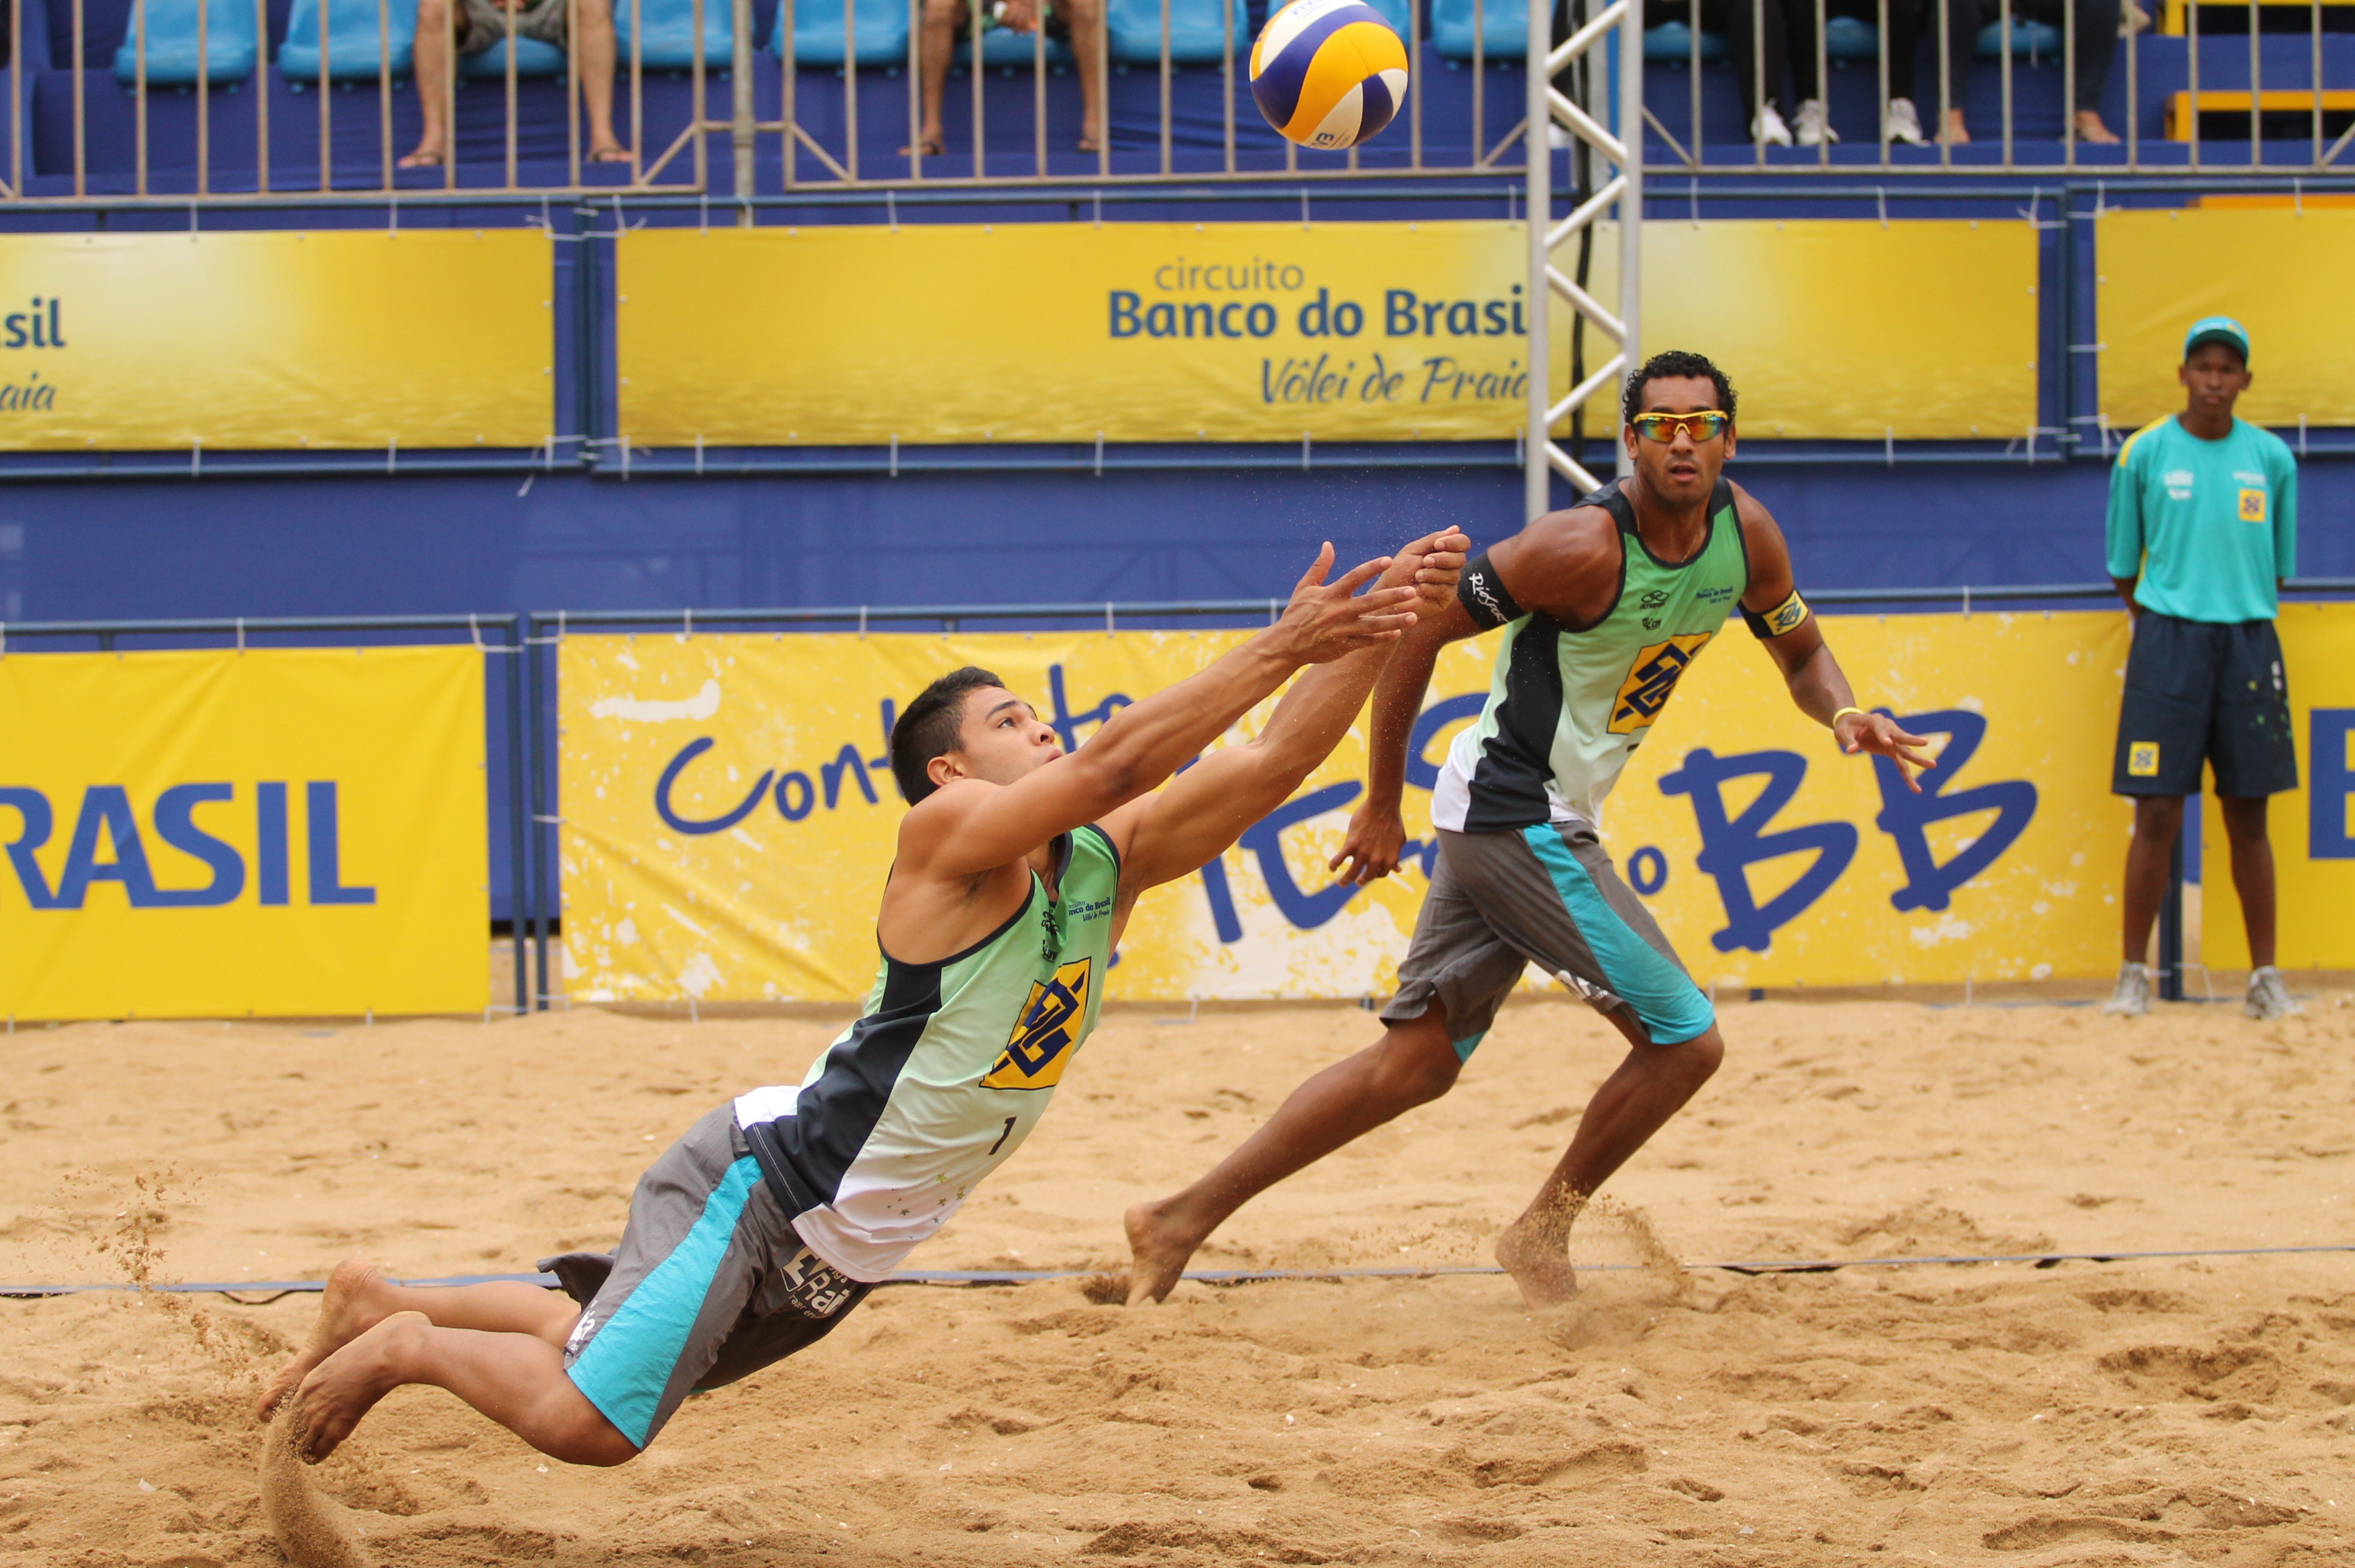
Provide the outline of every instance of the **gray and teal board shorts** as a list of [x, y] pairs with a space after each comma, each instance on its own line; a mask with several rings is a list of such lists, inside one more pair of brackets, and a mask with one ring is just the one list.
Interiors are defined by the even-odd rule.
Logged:
[[1689, 977], [1651, 914], [1616, 872], [1591, 826], [1574, 823], [1468, 834], [1438, 829], [1439, 859], [1400, 975], [1400, 990], [1380, 1016], [1388, 1023], [1421, 1018], [1434, 999], [1443, 1006], [1458, 1057], [1466, 1061], [1492, 1025], [1497, 1008], [1531, 962], [1570, 985], [1598, 1012], [1627, 1012], [1655, 1044], [1675, 1044], [1704, 1034], [1715, 1020], [1712, 1006]]
[[594, 1254], [573, 1254], [544, 1263], [576, 1296], [589, 1296], [566, 1348], [566, 1371], [576, 1387], [632, 1444], [643, 1450], [689, 1393], [729, 1384], [810, 1346], [833, 1329], [874, 1286], [845, 1276], [810, 1253], [794, 1231], [742, 1138], [730, 1102], [700, 1119], [649, 1168], [637, 1185], [622, 1242], [600, 1284], [594, 1278], [608, 1261]]

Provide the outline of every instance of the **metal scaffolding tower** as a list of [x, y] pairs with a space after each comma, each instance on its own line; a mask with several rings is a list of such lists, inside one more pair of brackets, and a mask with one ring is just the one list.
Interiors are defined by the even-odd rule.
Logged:
[[[1587, 21], [1582, 0], [1568, 0], [1572, 26], [1563, 43], [1551, 44], [1553, 0], [1529, 0], [1526, 125], [1529, 231], [1527, 432], [1525, 445], [1525, 513], [1531, 519], [1550, 509], [1549, 475], [1557, 472], [1586, 491], [1599, 483], [1553, 436], [1555, 426], [1600, 395], [1603, 432], [1616, 432], [1614, 393], [1624, 372], [1639, 360], [1643, 117], [1643, 33], [1641, 0], [1614, 0]], [[1567, 302], [1588, 330], [1601, 333], [1614, 351], [1557, 401], [1550, 400], [1550, 305], [1556, 297]], [[1618, 219], [1617, 309], [1608, 309], [1583, 286], [1583, 268], [1575, 278], [1553, 263], [1557, 251], [1614, 213]], [[1586, 194], [1559, 223], [1553, 220], [1551, 133], [1557, 124], [1569, 133], [1574, 190]], [[1592, 176], [1599, 165], [1611, 172], [1598, 187]], [[1566, 94], [1555, 83], [1567, 76], [1573, 91]]]

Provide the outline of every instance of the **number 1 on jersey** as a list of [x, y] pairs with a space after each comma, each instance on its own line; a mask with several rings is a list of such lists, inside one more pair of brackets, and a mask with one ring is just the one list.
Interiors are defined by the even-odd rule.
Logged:
[[1017, 1117], [1009, 1115], [1005, 1120], [1004, 1129], [999, 1137], [990, 1147], [986, 1154], [993, 1156], [998, 1152], [1011, 1134], [1016, 1125]]

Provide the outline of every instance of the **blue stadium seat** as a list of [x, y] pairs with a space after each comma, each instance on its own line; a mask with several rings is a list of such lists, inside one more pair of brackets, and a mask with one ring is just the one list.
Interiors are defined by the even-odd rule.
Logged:
[[[1527, 0], [1483, 0], [1481, 16], [1484, 58], [1490, 60], [1517, 60], [1525, 58], [1529, 18]], [[1444, 58], [1468, 61], [1474, 55], [1474, 0], [1431, 0], [1430, 37]]]
[[1827, 18], [1825, 29], [1826, 59], [1832, 60], [1876, 60], [1879, 53], [1879, 32], [1875, 25], [1852, 16], [1837, 16]]
[[[1363, 0], [1385, 17], [1403, 41], [1411, 36], [1410, 0]], [[1270, 13], [1282, 8], [1284, 0], [1270, 0], [1268, 7]]]
[[[650, 69], [691, 69], [695, 55], [693, 0], [635, 0], [642, 34], [641, 66]], [[706, 69], [729, 67], [732, 60], [731, 7], [728, 0], [704, 0], [702, 57]], [[633, 33], [632, 0], [614, 0], [613, 12], [619, 68], [625, 70], [631, 56]]]
[[[905, 65], [909, 58], [910, 7], [906, 0], [855, 0], [857, 63], [863, 66]], [[845, 51], [844, 7], [840, 0], [795, 0], [794, 37], [795, 64], [840, 67]], [[772, 53], [783, 56], [784, 8], [781, 4], [767, 47]]]
[[[564, 72], [567, 61], [566, 50], [536, 39], [519, 37], [516, 40], [517, 74], [519, 79], [560, 77]], [[460, 76], [471, 79], [505, 79], [507, 41], [503, 36], [488, 49], [461, 58]]]
[[[983, 32], [982, 59], [985, 67], [1018, 70], [1031, 68], [1035, 59], [1033, 36], [995, 27]], [[1068, 42], [1050, 37], [1047, 40], [1045, 57], [1049, 67], [1069, 66], [1075, 60]], [[961, 36], [956, 59], [961, 62], [970, 58], [971, 42], [969, 34]]]
[[[2016, 16], [2012, 20], [2011, 52], [2016, 56], [2029, 55], [2058, 60], [2064, 50], [2061, 32], [2050, 24], [2025, 20]], [[1997, 59], [2003, 53], [2002, 25], [1999, 20], [1982, 28], [1974, 51], [1977, 58]]]
[[1158, 64], [1161, 58], [1162, 8], [1165, 2], [1169, 7], [1170, 59], [1176, 64], [1215, 64], [1222, 60], [1230, 41], [1240, 71], [1246, 69], [1250, 45], [1246, 7], [1241, 0], [1233, 0], [1231, 28], [1222, 42], [1221, 23], [1225, 0], [1110, 0], [1108, 10], [1109, 52], [1113, 61], [1132, 65]]
[[[326, 0], [327, 68], [331, 80], [376, 80], [379, 77], [379, 20], [377, 0]], [[293, 0], [284, 40], [277, 52], [277, 69], [294, 84], [315, 83], [319, 78], [321, 0]], [[390, 73], [397, 78], [410, 75], [413, 63], [415, 5], [412, 0], [385, 0], [383, 21], [389, 42]]]
[[[1685, 22], [1670, 21], [1646, 30], [1645, 37], [1645, 55], [1647, 60], [1689, 62], [1691, 57], [1691, 30]], [[1726, 59], [1729, 50], [1724, 36], [1705, 30], [1701, 36], [1701, 57], [1705, 61]]]
[[[206, 15], [206, 58], [200, 69], [198, 56], [198, 0], [144, 0], [146, 80], [155, 86], [192, 86], [202, 77], [209, 86], [242, 81], [253, 73], [258, 57], [255, 8], [250, 0], [209, 0]], [[115, 77], [126, 85], [137, 81], [139, 61], [137, 44], [141, 5], [134, 4], [112, 65]]]

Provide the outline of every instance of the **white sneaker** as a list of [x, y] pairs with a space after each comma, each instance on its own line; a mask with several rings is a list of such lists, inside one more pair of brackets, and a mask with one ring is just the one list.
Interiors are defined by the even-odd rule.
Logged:
[[2268, 1020], [2304, 1013], [2306, 1008], [2291, 999], [2278, 968], [2269, 965], [2255, 969], [2250, 975], [2243, 1011], [2251, 1019]]
[[2136, 962], [2122, 963], [2114, 997], [2102, 1008], [2105, 1016], [2143, 1017], [2149, 1011], [2152, 997], [2151, 973], [2147, 965]]
[[1574, 144], [1573, 133], [1565, 126], [1557, 122], [1550, 122], [1547, 130], [1548, 144], [1550, 148], [1557, 151], [1568, 149]]
[[1883, 124], [1884, 137], [1890, 142], [1920, 146], [1927, 144], [1915, 105], [1910, 99], [1897, 98], [1890, 101]]
[[1796, 123], [1796, 137], [1797, 144], [1803, 146], [1815, 146], [1827, 143], [1838, 143], [1840, 139], [1837, 132], [1828, 127], [1826, 109], [1822, 100], [1809, 99], [1800, 104]]
[[1753, 142], [1769, 145], [1789, 146], [1793, 144], [1793, 134], [1773, 102], [1762, 105], [1752, 124], [1751, 131]]

